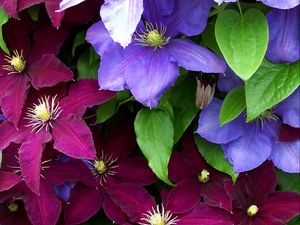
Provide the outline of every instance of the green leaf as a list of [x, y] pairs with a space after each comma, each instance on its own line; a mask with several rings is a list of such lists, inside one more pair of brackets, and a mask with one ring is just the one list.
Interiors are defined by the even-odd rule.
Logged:
[[171, 105], [173, 106], [174, 116], [173, 123], [174, 121], [174, 144], [180, 139], [184, 132], [186, 130], [197, 114], [199, 110], [195, 105], [196, 83], [196, 78], [190, 74], [187, 74], [180, 79], [175, 85], [173, 89], [169, 100]]
[[211, 143], [200, 137], [199, 135], [195, 134], [194, 136], [195, 142], [199, 151], [204, 158], [207, 162], [210, 165], [214, 168], [231, 176], [233, 180], [234, 181], [235, 181], [238, 175], [238, 174], [233, 171], [233, 168], [225, 158], [224, 156], [224, 152], [219, 145]]
[[86, 43], [85, 37], [86, 35], [86, 31], [84, 30], [80, 31], [82, 32], [77, 33], [77, 35], [75, 37], [72, 48], [72, 56], [75, 56], [75, 51], [77, 47], [81, 45]]
[[281, 190], [285, 191], [289, 191], [296, 192], [300, 193], [300, 174], [293, 174], [284, 172], [280, 170], [276, 170], [277, 177], [278, 183], [281, 189]]
[[234, 89], [229, 93], [228, 93], [224, 100], [221, 108], [220, 117], [220, 121], [221, 125], [223, 125], [233, 120], [240, 115], [240, 113], [244, 111], [246, 107], [245, 92], [243, 87], [238, 87]]
[[300, 61], [299, 60], [295, 63], [291, 64], [273, 64], [265, 59], [262, 64], [258, 70], [255, 74], [250, 80], [246, 82], [245, 88], [247, 109], [247, 122], [251, 121], [262, 113], [266, 110], [271, 108], [286, 98], [292, 93], [296, 90], [300, 83], [299, 70]]
[[297, 217], [292, 220], [293, 221], [288, 222], [288, 224], [286, 225], [299, 225], [300, 223], [300, 216]]
[[9, 18], [8, 14], [1, 8], [0, 9], [0, 47], [5, 53], [10, 54], [9, 49], [8, 49], [6, 44], [3, 38], [2, 27], [6, 22], [7, 24], [7, 22]]
[[90, 48], [86, 49], [83, 53], [79, 58], [77, 62], [78, 79], [89, 78], [93, 78], [97, 79], [98, 69], [100, 60], [98, 55], [95, 52], [91, 46]]
[[218, 16], [215, 28], [216, 39], [221, 51], [223, 54], [228, 64], [237, 75], [244, 80], [248, 80], [253, 75], [260, 65], [264, 57], [267, 47], [269, 34], [267, 21], [263, 13], [256, 9], [248, 9], [242, 18], [235, 10], [226, 10]]
[[205, 45], [219, 55], [222, 56], [221, 50], [220, 49], [216, 40], [215, 33], [215, 28], [214, 24], [208, 23], [202, 35], [204, 42]]
[[42, 5], [35, 5], [31, 7], [28, 9], [28, 12], [30, 16], [33, 21], [38, 21], [39, 14], [40, 10], [40, 6]]
[[148, 109], [141, 109], [138, 113], [134, 123], [135, 131], [137, 137], [137, 141], [140, 148], [146, 158], [147, 158], [149, 166], [156, 175], [167, 184], [172, 185], [168, 178], [168, 165], [172, 151], [173, 146], [174, 142], [174, 129], [172, 121], [168, 112], [160, 109], [151, 109], [153, 110]]

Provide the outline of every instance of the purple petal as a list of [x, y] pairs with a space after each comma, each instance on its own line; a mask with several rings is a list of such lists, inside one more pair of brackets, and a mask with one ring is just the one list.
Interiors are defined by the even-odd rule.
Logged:
[[[97, 53], [102, 56], [105, 51], [112, 42], [113, 44], [113, 41], [105, 27], [102, 21], [99, 21], [91, 26], [88, 30], [86, 36], [86, 40], [93, 45], [94, 48]], [[111, 49], [108, 50], [111, 51]]]
[[28, 186], [34, 193], [39, 194], [40, 181], [41, 167], [42, 153], [44, 149], [44, 145], [52, 139], [51, 134], [45, 130], [43, 129], [41, 130], [35, 134], [33, 133], [31, 137], [25, 142], [21, 145], [19, 152], [19, 158], [22, 174], [25, 181]]
[[221, 4], [224, 2], [235, 2], [238, 0], [213, 0], [216, 2], [220, 5]]
[[227, 143], [238, 138], [244, 134], [245, 127], [244, 122], [242, 117], [239, 117], [221, 127], [219, 120], [220, 113], [222, 101], [216, 98], [214, 98], [207, 108], [206, 108], [201, 112], [198, 123], [198, 128], [196, 132], [201, 136], [206, 139], [213, 143], [222, 144]]
[[100, 90], [97, 81], [94, 79], [81, 79], [70, 87], [68, 95], [61, 100], [60, 101], [60, 106], [62, 110], [61, 116], [64, 117], [68, 115], [72, 115], [83, 116], [87, 108], [92, 106], [101, 104], [111, 99], [115, 95], [113, 92]]
[[155, 107], [160, 99], [167, 89], [171, 87], [175, 82], [179, 74], [179, 70], [175, 63], [170, 61], [168, 53], [162, 49], [158, 49], [154, 50], [154, 52], [152, 48], [145, 48], [138, 46], [130, 46], [132, 51], [134, 55], [140, 48], [144, 49], [143, 55], [131, 61], [126, 70], [126, 81], [132, 93], [136, 100], [147, 105], [149, 107]]
[[96, 155], [96, 150], [95, 152], [94, 144], [92, 139], [92, 135], [88, 127], [83, 120], [75, 117], [67, 117], [69, 118], [59, 119], [55, 121], [52, 133], [54, 141], [54, 148], [63, 153], [71, 157], [83, 159], [95, 159]]
[[225, 75], [220, 75], [217, 84], [220, 91], [223, 92], [229, 93], [230, 91], [236, 87], [243, 87], [244, 85], [244, 84], [243, 80], [238, 77], [228, 66], [224, 74]]
[[130, 42], [131, 44], [132, 36], [141, 18], [143, 10], [143, 1], [139, 0], [115, 0], [113, 1], [105, 1], [101, 8], [100, 13], [103, 22], [110, 35], [114, 41], [119, 43], [125, 48]]
[[74, 187], [76, 183], [71, 181], [67, 182], [61, 185], [53, 185], [53, 188], [57, 196], [64, 200], [66, 202], [68, 202], [70, 195], [71, 191]]
[[42, 182], [40, 188], [40, 195], [37, 195], [28, 189], [25, 190], [24, 200], [27, 213], [28, 216], [30, 220], [33, 225], [55, 225], [58, 221], [61, 210], [61, 203], [57, 198], [52, 189], [51, 185], [45, 182]]
[[295, 140], [297, 141], [289, 142], [281, 142], [273, 143], [272, 147], [272, 151], [270, 157], [270, 159], [274, 162], [275, 166], [284, 171], [290, 173], [299, 173], [300, 171], [300, 140]]
[[63, 11], [71, 7], [81, 3], [82, 2], [86, 0], [64, 0], [61, 2], [60, 3], [59, 7], [60, 6], [58, 11]]
[[245, 133], [242, 136], [235, 140], [223, 146], [225, 153], [226, 157], [233, 166], [235, 172], [239, 173], [240, 172], [247, 171], [255, 168], [262, 164], [266, 159], [270, 156], [272, 147], [272, 139], [266, 134], [261, 131], [259, 126], [255, 124], [251, 124], [245, 129]]
[[266, 55], [269, 60], [276, 63], [293, 62], [297, 61], [300, 58], [299, 53], [300, 44], [299, 46], [300, 38], [300, 33], [299, 29], [300, 25], [300, 7], [296, 7], [296, 8], [288, 10], [281, 10], [275, 9], [270, 12], [267, 16], [269, 27], [270, 32], [269, 37], [269, 42], [267, 51]]
[[207, 73], [224, 73], [227, 67], [225, 61], [221, 58], [207, 49], [202, 47], [187, 39], [175, 39], [170, 42], [166, 47], [166, 49], [171, 56], [174, 61], [180, 66], [188, 70], [197, 71], [201, 71]]
[[87, 221], [89, 219], [95, 214], [99, 211], [103, 203], [103, 194], [98, 190], [94, 188], [88, 188], [81, 185], [77, 185], [73, 190], [71, 193], [69, 204], [67, 206], [65, 212], [65, 223], [68, 224], [80, 224]]
[[14, 173], [10, 172], [0, 171], [0, 192], [2, 192], [8, 190], [17, 184], [21, 181], [21, 178], [17, 175]]
[[213, 0], [186, 0], [184, 1], [176, 1], [174, 10], [172, 14], [167, 18], [167, 24], [168, 30], [172, 36], [176, 35], [179, 33], [189, 36], [197, 35], [201, 33], [204, 29], [206, 25], [207, 21], [208, 15], [213, 4]]
[[260, 1], [269, 6], [275, 8], [284, 9], [288, 9], [293, 8], [298, 5], [299, 5], [299, 0], [284, 0], [286, 1], [278, 0], [260, 0]]
[[158, 0], [144, 0], [144, 7], [145, 9], [143, 13], [143, 19], [148, 22], [146, 23], [151, 23], [152, 25], [159, 24], [165, 24], [166, 20], [165, 16], [169, 15], [173, 12], [175, 4], [175, 0], [162, 0], [164, 1]]
[[300, 89], [298, 88], [294, 93], [277, 105], [274, 109], [278, 115], [280, 115], [281, 118], [283, 123], [287, 124], [293, 127], [300, 128], [300, 100], [299, 102], [300, 96]]
[[73, 79], [73, 74], [71, 70], [53, 55], [51, 54], [46, 54], [42, 56], [41, 57], [41, 58], [28, 66], [28, 68], [27, 72], [31, 78], [31, 82], [35, 89], [38, 89], [44, 87], [48, 87], [53, 86], [59, 83], [60, 82], [65, 82], [69, 81]]

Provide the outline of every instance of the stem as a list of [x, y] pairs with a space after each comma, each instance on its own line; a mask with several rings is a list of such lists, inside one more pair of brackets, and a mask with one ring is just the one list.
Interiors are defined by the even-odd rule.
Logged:
[[237, 1], [237, 3], [239, 10], [241, 18], [243, 19], [243, 12], [239, 1]]
[[97, 114], [93, 114], [85, 117], [83, 117], [84, 121], [85, 119], [89, 119], [94, 117], [98, 115]]

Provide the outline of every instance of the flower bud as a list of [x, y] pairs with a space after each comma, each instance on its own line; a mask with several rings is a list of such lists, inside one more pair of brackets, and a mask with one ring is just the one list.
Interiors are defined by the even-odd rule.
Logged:
[[211, 101], [214, 95], [216, 84], [216, 79], [213, 77], [206, 78], [202, 77], [199, 80], [197, 77], [197, 86], [195, 102], [196, 105], [199, 109], [203, 109], [207, 107]]

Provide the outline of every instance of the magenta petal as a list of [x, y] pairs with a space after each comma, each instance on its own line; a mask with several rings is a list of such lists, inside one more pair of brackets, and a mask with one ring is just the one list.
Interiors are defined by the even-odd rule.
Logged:
[[44, 87], [54, 86], [60, 82], [64, 82], [72, 80], [73, 76], [73, 74], [71, 70], [53, 55], [51, 54], [45, 54], [37, 61], [31, 64], [28, 68], [27, 72], [30, 76], [32, 85], [37, 89]]
[[51, 185], [45, 182], [42, 182], [40, 188], [40, 195], [37, 195], [28, 189], [25, 190], [24, 198], [25, 206], [28, 216], [30, 220], [33, 225], [55, 225], [58, 221], [61, 210], [61, 203], [57, 198], [52, 189]]
[[21, 178], [17, 175], [14, 173], [10, 172], [0, 171], [0, 192], [2, 192], [8, 190], [14, 186], [21, 181]]
[[106, 91], [99, 90], [99, 88], [97, 80], [91, 79], [82, 79], [77, 82], [71, 86], [67, 97], [63, 98], [60, 102], [60, 105], [63, 111], [62, 110], [61, 116], [71, 115], [70, 114], [82, 116], [85, 112], [86, 108], [101, 104], [109, 100], [114, 96], [114, 92]]
[[144, 188], [139, 185], [133, 184], [121, 183], [123, 184], [117, 184], [111, 187], [108, 193], [115, 204], [117, 205], [125, 212], [132, 222], [136, 223], [140, 222], [140, 220], [143, 216], [143, 214], [150, 210], [151, 210], [151, 208], [155, 206], [155, 202], [153, 198]]
[[23, 10], [24, 9], [28, 8], [36, 4], [38, 4], [42, 2], [42, 0], [18, 0], [18, 10], [19, 12]]
[[[16, 127], [18, 123], [19, 122], [22, 110], [23, 107], [26, 99], [27, 93], [27, 91], [29, 87], [28, 81], [29, 81], [28, 77], [24, 74], [12, 74], [8, 76], [6, 76], [1, 78], [1, 82], [5, 79], [11, 79], [11, 83], [10, 83], [5, 87], [5, 91], [4, 95], [0, 96], [0, 103], [1, 109], [6, 118], [10, 121], [14, 123]], [[4, 83], [6, 83], [5, 80]]]
[[276, 218], [285, 221], [283, 222], [287, 222], [293, 218], [298, 215], [300, 215], [300, 196], [298, 193], [286, 192], [277, 192], [273, 195], [271, 195], [263, 205], [259, 207], [259, 212], [262, 214], [269, 215]]
[[149, 185], [156, 182], [158, 180], [148, 166], [146, 161], [145, 158], [141, 157], [135, 157], [133, 158], [128, 158], [120, 161], [119, 166], [115, 171], [116, 171], [118, 178], [120, 178], [122, 182], [132, 183], [139, 184], [145, 186], [145, 185]]
[[167, 201], [167, 209], [176, 214], [179, 213], [184, 213], [189, 211], [194, 208], [196, 204], [200, 201], [201, 198], [200, 193], [200, 185], [196, 183], [193, 181], [186, 180], [181, 182], [171, 190], [168, 196]]
[[92, 139], [92, 135], [88, 127], [83, 120], [75, 117], [69, 117], [67, 118], [59, 119], [55, 121], [52, 134], [54, 141], [54, 148], [63, 153], [71, 157], [83, 159], [95, 159], [96, 155], [94, 144]]
[[32, 135], [26, 142], [21, 145], [19, 152], [19, 158], [22, 174], [25, 181], [28, 186], [34, 193], [39, 194], [40, 180], [41, 167], [42, 153], [44, 149], [44, 145], [52, 139], [51, 134], [45, 130], [43, 129], [38, 132], [39, 133], [34, 134], [34, 132]]
[[71, 193], [70, 200], [65, 212], [65, 223], [69, 225], [78, 224], [80, 224], [86, 221], [99, 211], [102, 205], [103, 201], [103, 193], [100, 191], [94, 188], [88, 188], [81, 185], [77, 185]]
[[17, 19], [19, 18], [17, 12], [17, 1], [15, 0], [4, 0], [0, 1], [0, 8], [2, 8], [11, 16]]
[[183, 158], [182, 154], [177, 152], [174, 152], [171, 156], [170, 161], [168, 166], [169, 170], [169, 176], [172, 180], [177, 182], [182, 180], [189, 179], [194, 179], [195, 174], [191, 172], [190, 168], [187, 167]]
[[202, 203], [197, 206], [191, 213], [188, 213], [181, 217], [179, 221], [176, 225], [227, 225], [233, 225], [232, 221], [229, 218], [226, 212], [217, 208], [212, 207], [208, 206], [207, 205]]
[[47, 12], [54, 27], [58, 28], [59, 26], [60, 28], [61, 21], [63, 17], [64, 13], [65, 12], [56, 12], [59, 8], [59, 0], [44, 0]]

